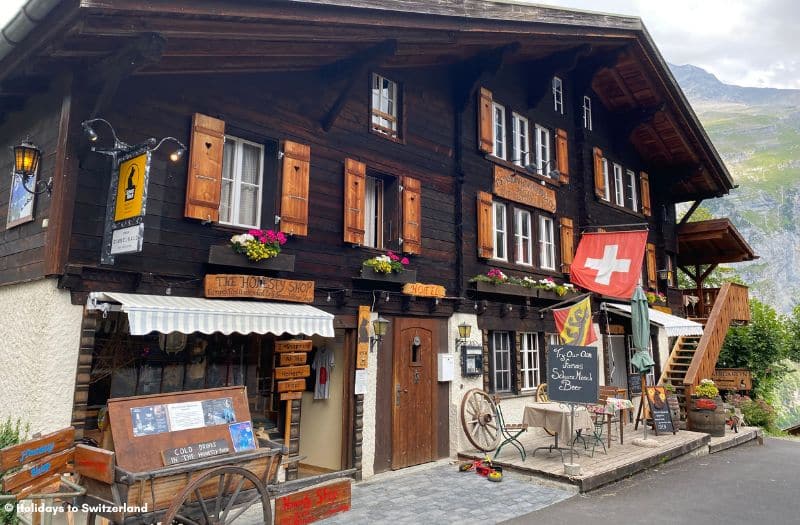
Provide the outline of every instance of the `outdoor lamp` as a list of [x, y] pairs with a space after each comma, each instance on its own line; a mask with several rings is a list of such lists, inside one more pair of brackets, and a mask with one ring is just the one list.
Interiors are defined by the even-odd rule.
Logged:
[[[552, 167], [554, 160], [548, 160], [543, 163], [542, 168], [542, 173], [539, 173], [539, 167], [536, 163], [532, 163], [526, 164], [522, 167], [530, 174], [535, 174], [541, 176], [548, 176], [554, 179], [560, 179], [561, 175], [557, 169]], [[515, 164], [523, 159], [522, 157], [515, 159], [511, 160], [510, 162]], [[551, 167], [549, 175], [545, 174], [548, 167]], [[529, 152], [521, 152], [525, 155]]]
[[389, 325], [389, 321], [379, 315], [378, 318], [372, 321], [373, 329], [375, 335], [370, 337], [370, 352], [374, 351], [375, 344], [380, 345], [384, 336], [385, 336]]
[[100, 148], [92, 145], [91, 150], [95, 152], [116, 157], [119, 153], [125, 153], [140, 149], [147, 151], [156, 151], [166, 142], [172, 142], [176, 144], [176, 149], [169, 154], [169, 159], [173, 162], [177, 162], [181, 160], [187, 148], [177, 139], [171, 136], [163, 138], [159, 141], [154, 138], [149, 138], [140, 144], [131, 145], [119, 139], [112, 125], [106, 120], [102, 118], [94, 118], [82, 122], [81, 125], [88, 140], [93, 143], [98, 142], [99, 136], [93, 125], [100, 123], [104, 124], [110, 129], [114, 143], [111, 148]]
[[469, 339], [471, 332], [471, 325], [465, 322], [458, 325], [459, 339], [463, 341]]
[[671, 281], [672, 277], [672, 271], [668, 269], [661, 269], [657, 271], [658, 277], [660, 280], [665, 281]]
[[28, 139], [22, 141], [20, 145], [13, 147], [14, 157], [14, 175], [20, 178], [23, 187], [28, 193], [35, 194], [40, 194], [46, 191], [51, 194], [52, 188], [52, 177], [47, 182], [41, 181], [36, 181], [33, 190], [27, 186], [30, 179], [36, 177], [41, 159], [41, 150]]

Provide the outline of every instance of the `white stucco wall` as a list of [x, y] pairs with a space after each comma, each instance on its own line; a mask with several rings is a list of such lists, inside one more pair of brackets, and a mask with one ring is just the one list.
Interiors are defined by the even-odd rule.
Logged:
[[458, 451], [472, 448], [467, 439], [462, 428], [460, 417], [460, 405], [465, 393], [474, 388], [483, 389], [483, 376], [463, 377], [462, 374], [460, 348], [456, 353], [456, 342], [458, 338], [458, 325], [465, 322], [472, 326], [470, 339], [477, 344], [482, 344], [481, 333], [478, 327], [477, 316], [474, 314], [456, 313], [448, 320], [448, 348], [450, 352], [455, 352], [456, 374], [450, 388], [449, 407], [449, 454], [453, 457]]
[[45, 279], [32, 282], [0, 287], [0, 340], [2, 344], [0, 351], [0, 418], [22, 418], [23, 422], [29, 423], [31, 433], [44, 433], [68, 426], [71, 421], [83, 310], [83, 306], [71, 304], [69, 291], [57, 289], [55, 279]]
[[[377, 352], [372, 352], [369, 356], [367, 371], [367, 392], [364, 396], [363, 411], [362, 454], [362, 478], [365, 479], [374, 475], [376, 416], [377, 376]], [[371, 321], [378, 317], [378, 313], [372, 312]], [[370, 333], [371, 331], [371, 322], [370, 323]]]

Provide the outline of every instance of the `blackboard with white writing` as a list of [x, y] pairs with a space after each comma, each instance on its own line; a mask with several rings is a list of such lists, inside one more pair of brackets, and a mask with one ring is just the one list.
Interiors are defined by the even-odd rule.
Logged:
[[547, 371], [548, 395], [550, 400], [571, 403], [596, 403], [598, 399], [598, 349], [593, 347], [566, 345], [554, 345], [548, 347]]
[[642, 394], [642, 383], [640, 374], [628, 374], [628, 390], [631, 395], [636, 394]]

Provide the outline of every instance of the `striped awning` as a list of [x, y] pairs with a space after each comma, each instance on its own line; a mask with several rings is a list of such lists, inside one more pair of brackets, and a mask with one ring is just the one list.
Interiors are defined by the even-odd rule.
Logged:
[[333, 315], [307, 304], [289, 304], [272, 302], [233, 300], [216, 300], [200, 298], [150, 295], [110, 292], [92, 292], [89, 297], [87, 307], [96, 310], [117, 310], [127, 313], [131, 335], [144, 335], [154, 332], [166, 333], [179, 332], [188, 334], [198, 332], [207, 334], [219, 332], [227, 335], [233, 333], [283, 334], [330, 337], [334, 336]]
[[[703, 325], [699, 323], [650, 308], [649, 311], [649, 319], [651, 324], [655, 324], [664, 328], [667, 336], [673, 337], [680, 336], [703, 335]], [[608, 309], [616, 311], [629, 317], [631, 312], [631, 306], [627, 304], [605, 303]]]

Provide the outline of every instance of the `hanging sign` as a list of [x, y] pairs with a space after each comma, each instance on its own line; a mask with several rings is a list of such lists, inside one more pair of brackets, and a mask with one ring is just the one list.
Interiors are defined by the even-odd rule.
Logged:
[[289, 340], [285, 341], [275, 341], [275, 353], [294, 352], [310, 352], [312, 349], [312, 340]]
[[402, 294], [420, 297], [441, 298], [445, 297], [446, 293], [444, 286], [434, 284], [416, 283], [408, 283], [403, 285]]
[[745, 369], [723, 368], [716, 368], [711, 378], [720, 390], [738, 390], [747, 391], [752, 390], [752, 378], [750, 370]]
[[566, 345], [554, 345], [548, 347], [547, 370], [548, 395], [551, 400], [573, 403], [596, 403], [598, 399], [599, 384], [598, 379], [598, 349], [594, 347]]
[[300, 365], [305, 365], [307, 360], [307, 353], [302, 352], [291, 353], [279, 353], [279, 366]]
[[271, 278], [262, 276], [252, 275], [226, 274], [207, 274], [205, 278], [205, 297], [210, 298], [251, 298], [277, 300], [304, 303], [311, 303], [314, 299], [314, 281], [303, 281]]
[[289, 379], [304, 378], [310, 376], [310, 365], [302, 365], [300, 366], [291, 366], [277, 367], [275, 370], [275, 376], [277, 380]]
[[288, 392], [301, 391], [305, 390], [306, 382], [305, 384], [305, 379], [289, 379], [291, 380], [277, 381], [277, 390], [279, 393]]
[[356, 369], [364, 369], [368, 367], [370, 339], [370, 322], [371, 314], [369, 306], [358, 306], [357, 335], [357, 341], [356, 364]]

